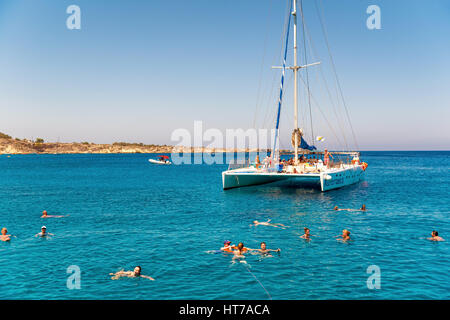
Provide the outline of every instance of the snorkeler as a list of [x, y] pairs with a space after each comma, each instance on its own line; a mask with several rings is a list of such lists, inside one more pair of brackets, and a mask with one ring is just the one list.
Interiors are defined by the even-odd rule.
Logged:
[[120, 277], [139, 278], [145, 278], [154, 281], [155, 279], [149, 276], [143, 275], [141, 273], [141, 266], [136, 266], [134, 269], [134, 271], [124, 271], [123, 269], [115, 273], [111, 273], [108, 275], [112, 275], [111, 279], [114, 280], [116, 280], [120, 278]]
[[42, 218], [60, 218], [68, 216], [69, 215], [63, 216], [65, 215], [48, 215], [46, 210], [45, 209], [42, 213], [41, 219]]
[[224, 242], [224, 246], [219, 250], [231, 253], [233, 252], [233, 247], [234, 247], [236, 246], [231, 246], [231, 241], [227, 240], [225, 241]]
[[6, 228], [2, 228], [1, 231], [0, 240], [3, 241], [10, 241], [11, 239], [11, 235], [8, 235], [7, 232], [8, 232]]
[[310, 240], [310, 237], [313, 235], [310, 235], [310, 229], [306, 227], [304, 227], [304, 234], [301, 236], [299, 237], [306, 240]]
[[435, 241], [445, 241], [442, 237], [438, 236], [438, 231], [433, 230], [431, 234], [433, 236], [430, 238], [428, 238], [428, 240]]
[[256, 220], [252, 222], [254, 223], [249, 226], [256, 226], [261, 225], [266, 226], [270, 226], [278, 228], [282, 228], [283, 229], [288, 228], [288, 226], [286, 226], [280, 223], [268, 223], [272, 220], [270, 219], [269, 219], [265, 222], [260, 222]]
[[269, 254], [271, 252], [279, 252], [282, 250], [280, 249], [267, 249], [266, 244], [265, 242], [261, 242], [260, 247], [260, 249], [250, 249], [248, 250], [257, 251], [262, 254]]
[[46, 231], [46, 226], [42, 226], [41, 228], [41, 232], [35, 235], [35, 237], [46, 237], [50, 235], [52, 236], [55, 234], [49, 233]]
[[350, 231], [346, 229], [344, 229], [341, 236], [336, 236], [336, 237], [340, 238], [336, 240], [340, 241], [347, 241], [351, 240], [350, 237]]

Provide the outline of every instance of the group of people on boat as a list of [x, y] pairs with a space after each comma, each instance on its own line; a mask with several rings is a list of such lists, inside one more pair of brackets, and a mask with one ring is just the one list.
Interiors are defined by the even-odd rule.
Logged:
[[[322, 158], [319, 154], [312, 154], [308, 157], [303, 154], [299, 156], [296, 162], [294, 157], [287, 159], [280, 159], [279, 162], [281, 172], [294, 173], [304, 173], [302, 172], [298, 172], [295, 168], [291, 171], [287, 171], [285, 167], [292, 166], [305, 165], [317, 167], [317, 165], [323, 163], [328, 169], [331, 165], [330, 158], [334, 160], [334, 156], [325, 148]], [[273, 159], [268, 156], [261, 162], [260, 161], [259, 155], [256, 155], [255, 160], [255, 167], [258, 169], [271, 167]]]

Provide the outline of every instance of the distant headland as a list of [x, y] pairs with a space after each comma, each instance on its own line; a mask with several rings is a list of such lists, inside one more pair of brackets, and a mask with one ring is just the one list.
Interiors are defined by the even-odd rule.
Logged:
[[173, 146], [167, 145], [148, 145], [140, 143], [116, 142], [112, 144], [100, 144], [85, 142], [62, 143], [58, 142], [47, 142], [40, 138], [33, 140], [14, 138], [6, 134], [0, 132], [0, 154], [89, 154], [140, 153], [170, 153], [174, 152], [183, 153], [210, 153], [215, 152], [219, 153], [226, 152], [256, 152], [264, 150], [250, 149], [231, 149], [217, 148]]

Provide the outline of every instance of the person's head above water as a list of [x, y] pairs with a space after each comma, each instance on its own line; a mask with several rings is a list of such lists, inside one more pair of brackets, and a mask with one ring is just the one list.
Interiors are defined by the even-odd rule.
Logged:
[[344, 236], [350, 236], [350, 231], [346, 229], [345, 228], [342, 232]]
[[241, 251], [244, 247], [244, 245], [241, 241], [238, 245], [238, 249]]
[[227, 240], [225, 241], [224, 242], [225, 247], [226, 246], [231, 244], [231, 241]]
[[41, 229], [42, 233], [45, 233], [46, 231], [46, 226], [42, 226]]
[[361, 208], [362, 211], [366, 211], [366, 207], [364, 203]]
[[134, 275], [136, 276], [140, 276], [141, 272], [141, 266], [136, 266], [134, 269]]
[[304, 227], [304, 231], [306, 235], [307, 234], [310, 232], [310, 229], [306, 227]]
[[8, 234], [7, 233], [7, 229], [6, 228], [2, 228], [1, 230], [1, 234], [4, 235]]
[[338, 206], [336, 206], [332, 209], [337, 210], [338, 210]]
[[260, 246], [262, 250], [266, 250], [266, 243], [265, 242], [261, 242]]
[[45, 209], [42, 213], [43, 216], [47, 216], [47, 212]]
[[254, 220], [253, 223], [256, 224], [259, 222], [256, 220]]
[[438, 231], [433, 230], [431, 234], [433, 237], [437, 237], [438, 235]]

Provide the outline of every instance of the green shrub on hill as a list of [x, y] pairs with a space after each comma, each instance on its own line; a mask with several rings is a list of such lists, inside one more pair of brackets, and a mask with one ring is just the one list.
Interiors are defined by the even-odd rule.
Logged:
[[11, 139], [12, 137], [6, 134], [0, 132], [0, 138], [7, 139]]

